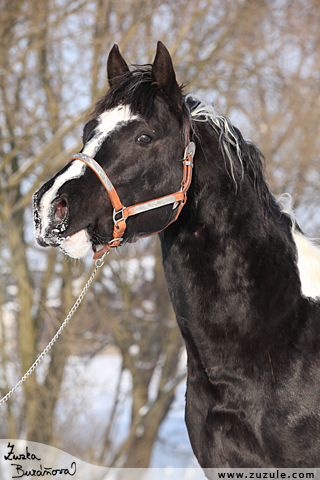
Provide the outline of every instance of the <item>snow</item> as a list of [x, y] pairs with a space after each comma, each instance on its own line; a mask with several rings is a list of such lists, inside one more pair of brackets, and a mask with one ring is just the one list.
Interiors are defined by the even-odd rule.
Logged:
[[[62, 393], [56, 409], [57, 419], [55, 434], [58, 438], [64, 439], [61, 447], [78, 449], [80, 444], [84, 453], [94, 443], [98, 449], [110, 417], [121, 366], [121, 356], [116, 353], [109, 354], [98, 355], [90, 359], [77, 357], [70, 357], [62, 384]], [[150, 467], [157, 468], [171, 467], [176, 468], [197, 468], [198, 464], [192, 452], [184, 420], [184, 406], [185, 384], [183, 380], [177, 388], [176, 393], [176, 398], [165, 420], [160, 428], [158, 437], [153, 449]], [[130, 424], [132, 383], [130, 371], [124, 370], [121, 383], [116, 425], [112, 432], [112, 439], [117, 444], [124, 440]], [[152, 390], [157, 388], [157, 383], [154, 379]], [[155, 392], [150, 391], [150, 398], [154, 398]]]

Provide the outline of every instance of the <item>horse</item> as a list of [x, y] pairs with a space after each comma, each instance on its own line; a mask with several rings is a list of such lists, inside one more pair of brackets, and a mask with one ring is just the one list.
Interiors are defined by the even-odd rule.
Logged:
[[283, 209], [270, 191], [265, 179], [263, 153], [252, 143], [247, 141], [227, 117], [217, 114], [212, 106], [184, 92], [184, 88], [178, 84], [170, 53], [162, 43], [158, 42], [153, 64], [128, 66], [116, 44], [110, 51], [107, 62], [108, 92], [96, 103], [83, 131], [83, 148], [51, 179], [34, 194], [34, 218], [36, 241], [43, 247], [58, 247], [71, 257], [80, 258], [93, 251], [95, 259], [111, 249], [146, 236], [159, 234], [167, 288], [187, 351], [187, 378], [185, 420], [193, 451], [202, 468], [225, 467], [320, 467], [320, 287], [319, 278], [320, 252], [303, 233], [292, 215]]

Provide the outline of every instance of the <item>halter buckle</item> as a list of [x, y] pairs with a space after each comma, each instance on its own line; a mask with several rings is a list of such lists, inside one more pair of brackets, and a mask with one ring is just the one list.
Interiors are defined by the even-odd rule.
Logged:
[[188, 160], [188, 154], [191, 155], [192, 158], [194, 158], [196, 148], [195, 143], [191, 141], [189, 143], [185, 149], [184, 154], [183, 160]]
[[[114, 224], [118, 229], [118, 223], [122, 221], [125, 221], [126, 223], [126, 217], [124, 215], [124, 210], [127, 208], [123, 206], [120, 210], [116, 211], [117, 210], [113, 209], [113, 220]], [[120, 218], [116, 218], [117, 214], [118, 216], [120, 213], [121, 217]]]

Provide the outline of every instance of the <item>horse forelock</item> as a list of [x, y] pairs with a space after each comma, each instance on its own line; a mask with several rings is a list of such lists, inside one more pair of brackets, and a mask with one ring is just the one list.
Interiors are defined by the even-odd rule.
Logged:
[[145, 65], [146, 66], [141, 66], [129, 71], [114, 81], [107, 93], [96, 103], [91, 114], [92, 119], [97, 117], [109, 109], [115, 108], [120, 105], [130, 105], [131, 110], [144, 116], [148, 117], [152, 115], [153, 103], [156, 91], [152, 86], [153, 79], [152, 75], [151, 66]]
[[[161, 88], [154, 80], [152, 72], [152, 66], [148, 64], [146, 65], [133, 65], [131, 70], [127, 71], [124, 75], [115, 80], [105, 96], [96, 103], [90, 116], [90, 120], [95, 119], [103, 114], [107, 110], [116, 108], [121, 105], [128, 105], [132, 113], [139, 115], [147, 120], [153, 116], [157, 115], [157, 111], [155, 103], [156, 97], [163, 103], [167, 103], [170, 107], [170, 99], [165, 95], [161, 95]], [[186, 139], [186, 143], [189, 137], [190, 117], [190, 113], [184, 102], [182, 104], [182, 134]]]

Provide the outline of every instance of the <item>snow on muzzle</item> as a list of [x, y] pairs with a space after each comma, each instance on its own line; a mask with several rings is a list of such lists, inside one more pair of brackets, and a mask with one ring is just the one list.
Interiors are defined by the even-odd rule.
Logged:
[[69, 212], [68, 197], [66, 193], [59, 195], [61, 187], [69, 181], [82, 176], [86, 169], [86, 165], [79, 161], [74, 161], [68, 165], [56, 177], [45, 184], [33, 195], [33, 211], [35, 230], [35, 235], [37, 243], [44, 247], [50, 246], [59, 247], [66, 253], [75, 258], [80, 258], [88, 254], [91, 250], [91, 243], [86, 230], [79, 231], [68, 237], [67, 232], [69, 218]]
[[41, 202], [42, 195], [41, 197], [40, 191], [34, 194], [34, 205], [33, 214], [35, 230], [35, 235], [37, 243], [44, 247], [49, 246], [58, 247], [65, 240], [64, 233], [67, 228], [68, 206], [65, 198], [57, 199], [49, 205], [44, 208]]

